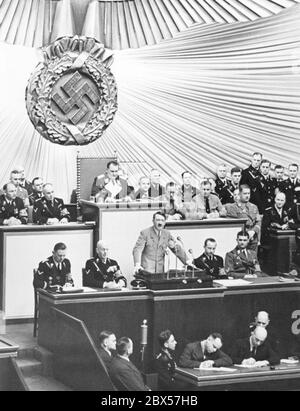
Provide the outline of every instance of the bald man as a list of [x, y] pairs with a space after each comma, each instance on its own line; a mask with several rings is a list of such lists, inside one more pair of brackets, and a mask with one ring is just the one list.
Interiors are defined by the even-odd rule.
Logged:
[[64, 204], [63, 200], [59, 198], [55, 197], [53, 188], [52, 184], [48, 183], [43, 186], [43, 197], [36, 201], [34, 205], [33, 214], [33, 222], [41, 225], [45, 224], [48, 225], [59, 224], [67, 224], [70, 219], [70, 215]]
[[126, 278], [122, 275], [119, 264], [115, 260], [108, 258], [108, 251], [109, 249], [106, 243], [102, 240], [97, 243], [96, 252], [96, 257], [88, 260], [85, 266], [85, 273], [83, 279], [83, 286], [98, 288], [119, 288], [126, 287], [127, 283]]
[[252, 331], [258, 326], [260, 326], [267, 329], [268, 334], [267, 338], [267, 342], [271, 345], [271, 347], [277, 354], [281, 352], [280, 341], [277, 333], [275, 329], [270, 324], [270, 317], [268, 312], [264, 311], [259, 311], [256, 316], [254, 322], [250, 324], [250, 330]]
[[280, 360], [279, 356], [272, 348], [267, 339], [268, 334], [266, 328], [261, 326], [258, 326], [251, 332], [250, 337], [243, 339], [237, 340], [233, 348], [232, 357], [234, 364], [240, 364], [253, 368], [279, 364]]
[[284, 193], [278, 192], [275, 197], [275, 201], [273, 206], [266, 209], [262, 221], [262, 227], [261, 244], [270, 244], [270, 233], [271, 229], [283, 230], [287, 230], [289, 227], [289, 213], [285, 206], [286, 202], [286, 196]]

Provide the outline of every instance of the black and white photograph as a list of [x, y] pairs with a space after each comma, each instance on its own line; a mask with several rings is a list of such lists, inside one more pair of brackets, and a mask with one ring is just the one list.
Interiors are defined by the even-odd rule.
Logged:
[[117, 406], [130, 409], [142, 406], [200, 406], [202, 391], [300, 391], [300, 0], [0, 0], [0, 391], [96, 392], [92, 406]]

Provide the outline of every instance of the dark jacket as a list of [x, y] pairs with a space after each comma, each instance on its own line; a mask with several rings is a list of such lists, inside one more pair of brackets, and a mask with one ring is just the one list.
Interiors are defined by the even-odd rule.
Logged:
[[33, 191], [32, 192], [29, 196], [29, 201], [31, 206], [34, 206], [35, 202], [39, 200], [43, 197], [43, 194], [41, 192]]
[[290, 180], [292, 179], [288, 178], [286, 181], [285, 179], [282, 185], [282, 191], [285, 193], [286, 197], [286, 206], [287, 208], [291, 208], [297, 201], [297, 197], [296, 188], [298, 188], [299, 190], [300, 184], [300, 179], [298, 178], [297, 178], [295, 183]]
[[16, 217], [15, 218], [20, 220], [22, 224], [27, 224], [28, 220], [27, 212], [23, 201], [21, 198], [17, 197], [9, 203], [5, 195], [4, 194], [0, 196], [0, 225], [4, 225], [4, 220], [6, 220], [12, 217]]
[[266, 209], [262, 220], [262, 230], [261, 240], [262, 244], [266, 244], [269, 243], [270, 239], [270, 231], [272, 228], [279, 229], [281, 228], [281, 226], [289, 222], [289, 214], [287, 209], [283, 208], [281, 217], [274, 205], [271, 207]]
[[263, 214], [265, 210], [273, 204], [275, 196], [275, 190], [276, 186], [274, 180], [274, 179], [269, 176], [266, 178], [262, 175], [260, 175], [259, 178], [258, 190], [257, 194], [258, 202], [258, 207], [260, 214]]
[[289, 213], [290, 221], [290, 225], [292, 229], [295, 229], [300, 228], [300, 202], [294, 204], [291, 209]]
[[191, 343], [186, 346], [179, 360], [179, 366], [185, 368], [198, 368], [202, 362], [207, 361], [205, 360], [210, 360], [214, 361], [214, 367], [228, 367], [232, 365], [232, 361], [230, 357], [222, 351], [218, 350], [213, 353], [203, 353], [202, 347], [200, 341]]
[[148, 191], [148, 194], [150, 198], [156, 198], [161, 196], [165, 194], [165, 188], [161, 185], [160, 184], [156, 185], [150, 184], [150, 187]]
[[[107, 258], [105, 263], [98, 257], [90, 259], [86, 262], [85, 273], [83, 277], [83, 286], [99, 288], [103, 288], [104, 282], [116, 281], [117, 282], [122, 279], [127, 286], [127, 282], [125, 278], [120, 272], [120, 268], [118, 264], [115, 260]], [[108, 267], [115, 267], [115, 271], [107, 273]]]
[[33, 222], [41, 225], [46, 224], [49, 218], [57, 218], [59, 221], [65, 218], [69, 221], [70, 219], [70, 215], [67, 209], [65, 208], [63, 200], [59, 198], [54, 198], [53, 202], [49, 201], [44, 197], [36, 201], [34, 206], [33, 215]]
[[158, 385], [160, 390], [169, 390], [175, 388], [176, 385], [175, 380], [175, 374], [176, 364], [174, 359], [171, 353], [167, 350], [162, 349], [155, 359], [155, 368], [158, 374]]
[[220, 200], [222, 204], [226, 204], [230, 201], [228, 201], [229, 194], [227, 190], [229, 190], [231, 186], [231, 182], [229, 179], [225, 179], [225, 181], [222, 181], [218, 176], [215, 181], [215, 192], [219, 197]]
[[118, 355], [113, 358], [110, 364], [109, 371], [110, 376], [115, 387], [120, 391], [149, 391], [149, 388], [145, 385], [141, 374], [132, 362], [120, 357]]
[[259, 198], [259, 187], [261, 174], [259, 170], [255, 169], [254, 169], [251, 164], [247, 169], [242, 170], [242, 175], [240, 183], [240, 185], [247, 185], [250, 187], [251, 191], [251, 195], [250, 202], [254, 204], [258, 207], [260, 203]]
[[[61, 265], [61, 272], [57, 267], [54, 261], [53, 256], [52, 256], [41, 262], [40, 261], [38, 269], [34, 278], [34, 288], [47, 288], [56, 285], [63, 286], [66, 284], [67, 280], [66, 276], [71, 273], [71, 265], [69, 259], [64, 259]], [[73, 283], [73, 281], [70, 282]]]
[[220, 278], [220, 269], [225, 267], [224, 266], [223, 258], [219, 256], [215, 255], [214, 255], [212, 259], [208, 258], [208, 257], [204, 252], [202, 255], [193, 261], [194, 265], [198, 268], [206, 271], [207, 275], [210, 275], [216, 278]]
[[113, 358], [113, 356], [109, 354], [106, 350], [101, 347], [98, 349], [98, 353], [104, 364], [107, 370], [109, 370], [110, 365]]
[[250, 347], [250, 342], [249, 337], [237, 340], [233, 348], [232, 357], [234, 364], [240, 364], [246, 359], [253, 358], [257, 361], [269, 361], [270, 365], [275, 365], [279, 363], [280, 359], [277, 353], [273, 351], [268, 341], [266, 341], [261, 345], [256, 348], [256, 352], [251, 352]]

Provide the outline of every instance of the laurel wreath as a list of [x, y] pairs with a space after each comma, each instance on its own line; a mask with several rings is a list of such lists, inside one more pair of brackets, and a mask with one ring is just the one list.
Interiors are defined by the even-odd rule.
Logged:
[[[103, 46], [95, 40], [76, 36], [72, 38], [62, 38], [46, 48], [44, 51], [44, 62], [37, 66], [29, 81], [26, 91], [26, 105], [28, 114], [37, 131], [45, 138], [55, 143], [63, 145], [83, 145], [91, 143], [100, 137], [112, 122], [118, 107], [117, 104], [117, 88], [115, 79], [108, 66], [112, 58], [100, 60], [99, 55], [103, 57], [104, 51]], [[81, 134], [80, 144], [75, 138], [67, 126], [59, 119], [51, 108], [51, 96], [54, 86], [58, 80], [72, 69], [74, 62], [82, 51], [90, 53], [80, 68], [76, 68], [78, 71], [86, 74], [93, 79], [100, 93], [100, 101], [97, 110], [86, 124], [83, 130], [80, 130]]]

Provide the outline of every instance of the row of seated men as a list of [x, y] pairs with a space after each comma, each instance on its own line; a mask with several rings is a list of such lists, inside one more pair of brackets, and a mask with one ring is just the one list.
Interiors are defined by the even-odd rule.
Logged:
[[24, 170], [21, 166], [13, 170], [10, 175], [10, 181], [3, 186], [2, 194], [0, 196], [0, 225], [14, 226], [18, 225], [27, 224], [29, 219], [30, 210], [32, 207], [32, 221], [37, 224], [48, 224], [48, 225], [60, 223], [65, 224], [70, 221], [70, 214], [66, 207], [62, 199], [55, 197], [53, 186], [49, 183], [44, 184], [42, 178], [36, 177], [31, 183], [25, 179]]
[[[294, 358], [299, 355], [299, 348], [296, 343], [293, 347], [286, 349], [281, 346], [280, 340], [275, 330], [271, 330], [269, 314], [262, 310], [256, 316], [254, 322], [250, 324], [246, 337], [236, 340], [226, 354], [222, 349], [223, 339], [221, 333], [212, 333], [205, 339], [187, 344], [181, 354], [177, 357], [176, 348], [177, 342], [173, 333], [169, 330], [162, 331], [158, 337], [160, 351], [153, 359], [153, 367], [158, 375], [158, 389], [166, 391], [184, 390], [188, 388], [186, 383], [176, 380], [177, 363], [180, 368], [200, 369], [207, 370], [217, 367], [231, 367], [235, 365], [241, 365], [256, 369], [269, 366], [273, 367], [280, 363], [280, 359], [290, 357]], [[142, 375], [129, 358], [133, 352], [133, 344], [131, 338], [123, 337], [117, 341], [115, 334], [111, 331], [101, 331], [99, 338], [99, 347], [98, 352], [116, 388], [123, 391], [146, 391], [150, 388], [145, 385]]]
[[[214, 203], [211, 208], [220, 207], [220, 204], [224, 204], [234, 203], [234, 192], [241, 185], [248, 185], [250, 189], [251, 195], [250, 201], [257, 206], [260, 215], [264, 214], [265, 209], [273, 205], [275, 194], [279, 191], [285, 193], [287, 207], [291, 208], [296, 202], [295, 188], [300, 188], [300, 180], [298, 177], [299, 166], [291, 163], [288, 167], [288, 177], [284, 180], [284, 167], [280, 165], [276, 165], [272, 176], [271, 162], [263, 158], [261, 153], [253, 153], [250, 166], [243, 170], [238, 167], [231, 168], [230, 178], [228, 178], [228, 170], [226, 165], [220, 165], [217, 170], [215, 180], [209, 180], [211, 187], [211, 192], [219, 197], [220, 203], [209, 198], [210, 202]], [[90, 194], [95, 198], [97, 202], [111, 202], [123, 199], [127, 200], [154, 199], [168, 202], [171, 200], [175, 203], [175, 207], [180, 208], [182, 204], [189, 203], [194, 199], [199, 202], [203, 194], [203, 186], [200, 190], [192, 185], [193, 177], [191, 171], [184, 171], [181, 176], [182, 178], [182, 185], [178, 186], [173, 182], [168, 183], [165, 187], [160, 184], [160, 174], [159, 170], [152, 170], [149, 176], [144, 176], [139, 179], [139, 185], [137, 189], [128, 185], [126, 178], [122, 178], [122, 171], [119, 165], [116, 161], [110, 161], [107, 165], [105, 173], [95, 177]]]

